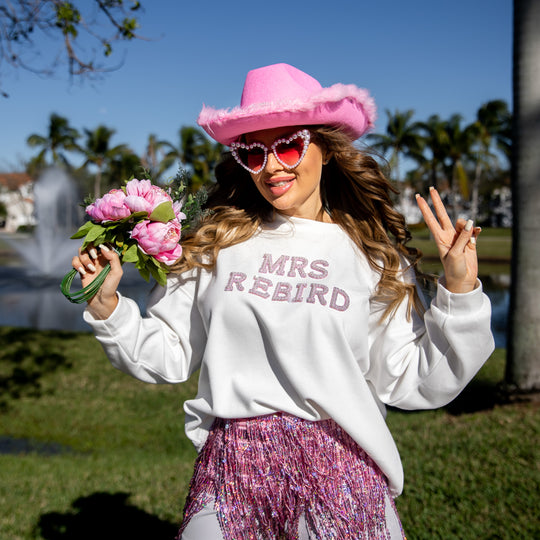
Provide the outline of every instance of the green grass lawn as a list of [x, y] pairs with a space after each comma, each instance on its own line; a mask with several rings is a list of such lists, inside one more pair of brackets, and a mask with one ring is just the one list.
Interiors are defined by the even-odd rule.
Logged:
[[[478, 239], [477, 248], [478, 255], [480, 260], [491, 261], [509, 262], [511, 257], [512, 235], [511, 229], [491, 229], [487, 228], [482, 230]], [[422, 251], [425, 256], [431, 258], [438, 257], [437, 249], [433, 241], [430, 237], [429, 231], [425, 226], [411, 230], [413, 238], [409, 245], [416, 247]]]
[[[481, 277], [492, 275], [506, 274], [510, 276], [510, 267], [512, 244], [512, 234], [511, 229], [491, 229], [487, 228], [482, 230], [477, 245], [477, 250], [479, 261], [479, 273]], [[408, 245], [420, 249], [423, 254], [423, 258], [420, 264], [421, 270], [429, 274], [440, 274], [442, 271], [442, 265], [440, 261], [436, 246], [430, 235], [429, 230], [424, 226], [414, 228], [411, 232], [413, 237]]]
[[[173, 539], [176, 532], [196, 453], [183, 433], [183, 401], [195, 393], [196, 379], [179, 386], [145, 385], [111, 368], [96, 340], [90, 334], [6, 328], [0, 328], [0, 436], [62, 445], [65, 451], [46, 454], [27, 452], [0, 455], [0, 539], [92, 540], [146, 540]], [[387, 419], [402, 455], [406, 478], [404, 494], [396, 501], [409, 539], [507, 539], [540, 537], [538, 514], [538, 435], [540, 423], [536, 404], [499, 404], [496, 383], [503, 379], [504, 351], [498, 350], [459, 399], [444, 410], [407, 413], [391, 410]]]

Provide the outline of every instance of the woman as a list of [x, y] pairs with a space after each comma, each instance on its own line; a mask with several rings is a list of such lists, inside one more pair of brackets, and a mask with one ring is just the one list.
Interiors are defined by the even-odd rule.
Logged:
[[454, 399], [493, 351], [489, 302], [477, 277], [476, 238], [480, 230], [461, 220], [453, 227], [435, 190], [430, 191], [437, 218], [421, 196], [417, 201], [438, 247], [445, 270], [430, 308], [425, 309], [415, 281], [416, 250], [406, 247], [409, 236], [402, 216], [391, 206], [391, 187], [373, 159], [356, 149], [352, 142], [372, 127], [376, 109], [366, 90], [339, 84], [324, 89], [314, 78], [284, 63], [251, 71], [246, 78], [240, 107], [230, 110], [203, 109], [198, 122], [214, 139], [232, 148], [216, 171], [217, 185], [209, 200], [210, 215], [183, 242], [183, 256], [176, 264], [165, 288], [155, 289], [144, 319], [135, 303], [116, 292], [123, 271], [113, 251], [81, 252], [73, 261], [74, 268], [85, 270], [82, 280], [86, 286], [108, 260], [113, 270], [96, 296], [90, 300], [85, 316], [114, 366], [146, 382], [181, 382], [200, 369], [198, 395], [185, 403], [186, 432], [199, 451], [179, 539], [243, 538], [404, 538], [393, 500], [402, 490], [403, 474], [397, 449], [384, 420], [385, 404], [410, 409], [439, 407]]

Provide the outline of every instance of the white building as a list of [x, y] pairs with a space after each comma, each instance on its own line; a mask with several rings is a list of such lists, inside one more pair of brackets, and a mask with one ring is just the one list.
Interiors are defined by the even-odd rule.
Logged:
[[0, 214], [0, 230], [7, 232], [16, 232], [20, 226], [24, 226], [35, 225], [33, 189], [34, 182], [30, 176], [25, 173], [0, 173], [0, 206], [4, 208], [7, 215], [2, 212]]

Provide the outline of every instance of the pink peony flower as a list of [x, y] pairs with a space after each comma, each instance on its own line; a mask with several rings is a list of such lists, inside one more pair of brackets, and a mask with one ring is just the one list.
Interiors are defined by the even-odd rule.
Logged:
[[134, 179], [126, 183], [126, 205], [133, 212], [145, 211], [150, 215], [155, 208], [160, 204], [167, 201], [172, 201], [171, 197], [161, 188], [152, 184], [150, 180], [140, 180]]
[[122, 189], [113, 189], [102, 197], [98, 199], [93, 203], [87, 206], [86, 213], [93, 219], [91, 220], [99, 222], [116, 221], [122, 219], [131, 215], [131, 211], [125, 204], [126, 196]]
[[130, 236], [137, 241], [140, 249], [145, 253], [154, 257], [155, 259], [168, 265], [173, 264], [181, 255], [182, 249], [179, 243], [181, 232], [181, 224], [176, 220], [172, 220], [166, 223], [158, 222], [152, 222], [148, 220], [144, 220], [137, 224], [133, 229]]

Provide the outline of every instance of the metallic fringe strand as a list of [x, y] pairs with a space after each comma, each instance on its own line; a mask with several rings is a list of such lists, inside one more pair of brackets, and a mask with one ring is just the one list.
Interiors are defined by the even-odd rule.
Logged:
[[310, 539], [389, 539], [385, 516], [386, 498], [393, 502], [388, 492], [386, 479], [372, 460], [343, 429], [332, 420], [312, 422], [281, 413], [267, 416], [233, 420], [216, 419], [203, 449], [197, 459], [178, 539], [193, 516], [208, 504], [213, 504], [225, 540], [298, 540], [299, 517], [304, 516]]

